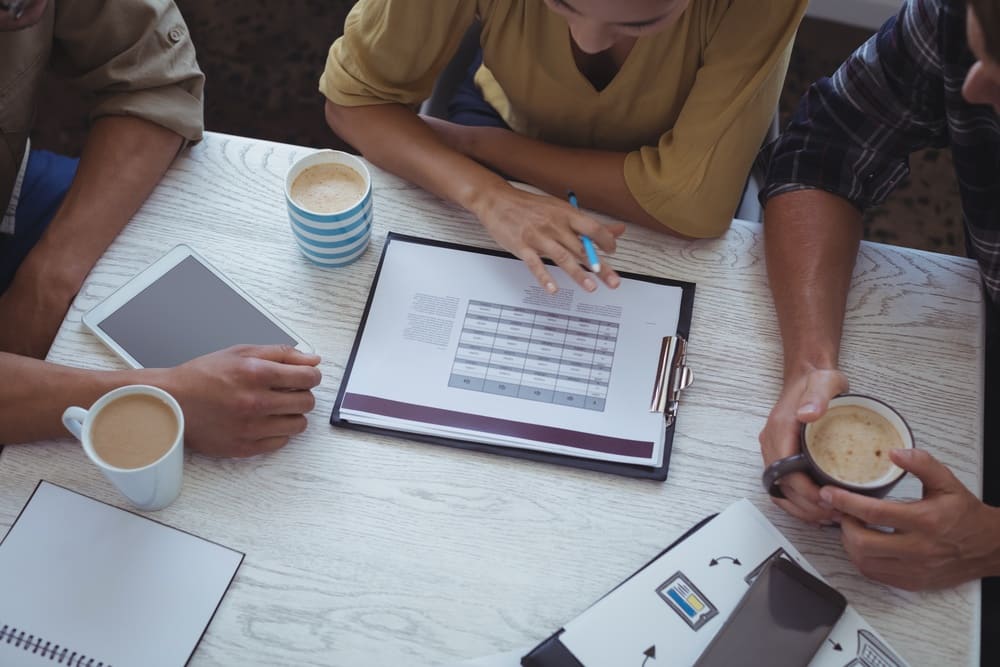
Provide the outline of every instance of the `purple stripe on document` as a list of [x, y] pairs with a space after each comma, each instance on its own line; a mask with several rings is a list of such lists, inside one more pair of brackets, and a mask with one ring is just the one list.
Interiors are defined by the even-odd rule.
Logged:
[[342, 409], [363, 411], [382, 416], [513, 437], [608, 454], [649, 458], [653, 454], [654, 442], [625, 439], [483, 416], [389, 400], [367, 395], [347, 393], [342, 403]]

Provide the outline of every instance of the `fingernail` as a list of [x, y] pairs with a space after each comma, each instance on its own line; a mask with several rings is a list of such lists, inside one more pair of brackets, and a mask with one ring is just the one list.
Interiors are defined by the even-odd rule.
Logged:
[[557, 289], [556, 283], [550, 282], [546, 284], [545, 289], [551, 294], [552, 294], [556, 293]]
[[815, 413], [818, 409], [816, 405], [811, 403], [802, 406], [798, 409], [797, 414], [800, 415]]
[[616, 276], [611, 276], [608, 281], [608, 283], [611, 288], [615, 288], [619, 287], [620, 283], [620, 279]]
[[830, 509], [832, 507], [833, 493], [830, 489], [822, 488], [819, 493], [821, 500], [819, 504], [826, 509]]
[[596, 290], [597, 286], [595, 282], [592, 279], [588, 278], [584, 281], [584, 287], [588, 292], [592, 292]]

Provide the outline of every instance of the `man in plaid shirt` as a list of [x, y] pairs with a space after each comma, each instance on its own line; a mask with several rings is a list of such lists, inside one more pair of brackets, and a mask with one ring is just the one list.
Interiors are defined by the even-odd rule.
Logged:
[[[1000, 576], [1000, 508], [1000, 472], [997, 465], [1000, 431], [989, 415], [1000, 390], [1000, 198], [1000, 0], [908, 0], [899, 13], [841, 66], [833, 76], [812, 85], [784, 135], [761, 153], [769, 176], [760, 197], [764, 205], [768, 272], [782, 334], [785, 359], [784, 388], [759, 438], [765, 464], [797, 452], [799, 425], [819, 419], [831, 397], [848, 389], [847, 377], [838, 369], [838, 354], [846, 298], [861, 235], [861, 211], [882, 201], [907, 173], [909, 153], [928, 146], [951, 148], [962, 198], [968, 250], [980, 265], [989, 313], [987, 354], [985, 503], [981, 502], [926, 450], [893, 451], [893, 462], [922, 479], [925, 499], [908, 503], [872, 499], [831, 487], [820, 489], [802, 473], [782, 478], [780, 507], [801, 519], [813, 522], [839, 521], [846, 553], [866, 576], [906, 589], [943, 588], [969, 580]], [[991, 613], [994, 579], [984, 579], [984, 629], [999, 627]], [[993, 632], [985, 631], [983, 664], [1000, 664], [988, 643]], [[896, 528], [892, 535], [867, 528], [868, 523]]]

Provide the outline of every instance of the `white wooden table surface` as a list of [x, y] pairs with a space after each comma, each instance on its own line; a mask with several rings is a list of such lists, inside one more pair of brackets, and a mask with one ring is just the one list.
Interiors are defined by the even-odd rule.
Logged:
[[[781, 513], [761, 490], [758, 435], [780, 387], [780, 339], [767, 287], [760, 226], [738, 221], [719, 241], [685, 241], [631, 226], [621, 242], [614, 267], [697, 282], [689, 359], [697, 378], [683, 398], [667, 483], [635, 480], [332, 428], [328, 420], [385, 236], [391, 230], [485, 246], [495, 245], [471, 216], [375, 168], [376, 214], [372, 244], [362, 259], [347, 269], [326, 270], [307, 263], [291, 239], [282, 196], [283, 173], [309, 149], [213, 134], [181, 157], [138, 215], [97, 265], [69, 313], [50, 354], [50, 360], [83, 367], [120, 368], [124, 365], [82, 327], [81, 314], [179, 242], [192, 246], [313, 344], [322, 357], [323, 380], [308, 431], [277, 453], [248, 460], [213, 460], [188, 453], [182, 496], [155, 518], [246, 552], [246, 559], [192, 660], [191, 665], [438, 665], [533, 643], [573, 617], [699, 519], [747, 496], [913, 665], [978, 664], [979, 584], [913, 596], [865, 581], [845, 559], [836, 530], [812, 528]], [[842, 357], [855, 389], [883, 396], [908, 418], [918, 443], [943, 459], [971, 489], [980, 489], [983, 335], [977, 267], [967, 260], [866, 243], [849, 303]], [[0, 534], [7, 529], [41, 477], [115, 504], [125, 504], [69, 438], [5, 449], [0, 457]], [[908, 479], [893, 495], [916, 497], [920, 486]]]

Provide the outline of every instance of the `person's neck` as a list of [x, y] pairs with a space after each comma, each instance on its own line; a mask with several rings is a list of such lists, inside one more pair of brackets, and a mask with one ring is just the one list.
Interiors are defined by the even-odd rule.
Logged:
[[572, 48], [575, 62], [578, 69], [598, 91], [604, 90], [613, 80], [620, 70], [635, 44], [638, 38], [629, 38], [620, 40], [607, 50], [594, 54], [584, 53], [571, 38]]

